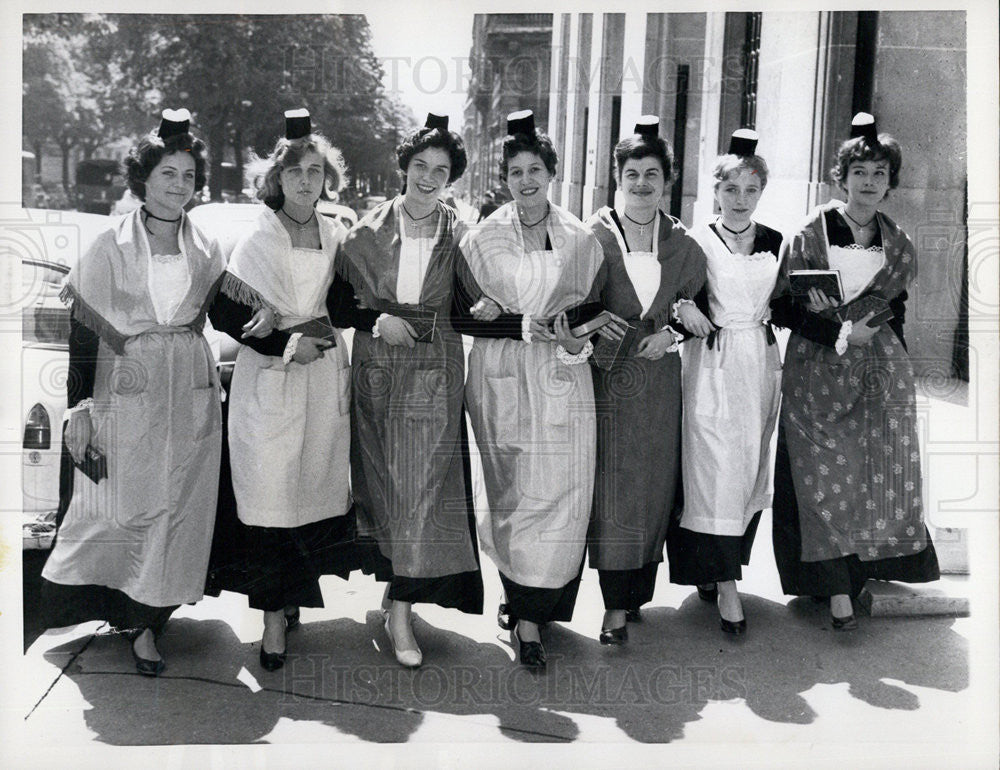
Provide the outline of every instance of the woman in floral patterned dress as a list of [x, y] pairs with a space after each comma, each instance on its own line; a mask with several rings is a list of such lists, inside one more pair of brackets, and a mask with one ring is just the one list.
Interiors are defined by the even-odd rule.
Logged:
[[[792, 330], [785, 357], [774, 497], [774, 550], [784, 593], [830, 598], [832, 623], [835, 630], [856, 629], [851, 602], [868, 578], [923, 583], [940, 577], [935, 552], [923, 519], [913, 369], [903, 337], [906, 291], [916, 276], [916, 252], [908, 236], [878, 208], [898, 181], [903, 158], [898, 144], [890, 135], [876, 133], [873, 116], [861, 112], [855, 117], [851, 138], [839, 147], [833, 177], [847, 195], [847, 202], [834, 200], [816, 209], [798, 234], [783, 244], [781, 268], [771, 320]], [[845, 297], [838, 303], [813, 287], [807, 301], [790, 296], [788, 272], [803, 269], [839, 269]], [[868, 325], [880, 304], [893, 314], [885, 324]]]

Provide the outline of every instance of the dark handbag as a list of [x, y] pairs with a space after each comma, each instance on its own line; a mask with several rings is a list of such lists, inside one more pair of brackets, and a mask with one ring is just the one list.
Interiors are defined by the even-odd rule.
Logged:
[[866, 324], [871, 327], [876, 327], [894, 318], [894, 313], [888, 301], [879, 294], [867, 294], [851, 302], [838, 312], [841, 322], [850, 320], [854, 323], [858, 322], [868, 314], [874, 311], [875, 315]]
[[426, 309], [417, 305], [409, 305], [389, 302], [380, 307], [380, 311], [407, 321], [416, 333], [415, 342], [432, 343], [437, 339], [437, 311]]
[[74, 465], [96, 484], [101, 480], [107, 478], [107, 465], [105, 455], [91, 445], [87, 445], [83, 460], [79, 462], [74, 460]]
[[595, 342], [591, 360], [596, 367], [609, 371], [619, 364], [629, 355], [638, 334], [638, 330], [635, 326], [628, 324], [622, 339], [616, 341], [608, 339], [602, 336], [598, 336]]
[[[575, 306], [566, 311], [567, 320], [570, 330], [574, 337], [580, 338], [589, 337], [598, 330], [612, 321], [612, 315], [598, 302], [591, 302]], [[554, 333], [555, 316], [547, 321], [549, 331]]]
[[304, 336], [317, 338], [330, 342], [332, 347], [336, 347], [336, 331], [328, 317], [319, 317], [304, 322], [283, 330], [281, 330], [289, 334], [300, 333]]

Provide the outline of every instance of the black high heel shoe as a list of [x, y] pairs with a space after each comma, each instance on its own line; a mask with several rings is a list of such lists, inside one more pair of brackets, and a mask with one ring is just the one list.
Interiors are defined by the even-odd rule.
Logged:
[[626, 610], [626, 622], [631, 623], [641, 623], [643, 619], [639, 606], [631, 609]]
[[262, 642], [259, 657], [261, 667], [268, 671], [274, 671], [283, 667], [287, 657], [287, 653], [272, 653], [265, 651]]
[[285, 613], [286, 628], [286, 632], [296, 629], [300, 624], [300, 610], [297, 606], [292, 613]]
[[511, 630], [512, 643], [516, 642], [519, 652], [519, 659], [521, 664], [529, 668], [542, 669], [546, 668], [546, 657], [544, 648], [541, 642], [527, 641], [520, 640], [516, 624]]
[[130, 647], [136, 666], [137, 672], [145, 676], [156, 677], [164, 671], [166, 667], [165, 663], [162, 659], [158, 660], [147, 659], [142, 657], [136, 652], [134, 644], [137, 639], [146, 629], [144, 628], [131, 631], [126, 635], [130, 643]]
[[718, 589], [716, 584], [711, 584], [710, 588], [706, 586], [698, 585], [697, 590], [699, 598], [703, 601], [710, 602], [716, 602], [718, 597]]
[[835, 631], [843, 631], [843, 632], [855, 630], [859, 627], [855, 616], [853, 613], [845, 617], [838, 617], [831, 614], [831, 625]]
[[[735, 635], [741, 635], [745, 633], [747, 629], [747, 622], [745, 617], [737, 621], [731, 621], [722, 616], [721, 603], [719, 603], [720, 627], [724, 633]], [[742, 615], [742, 604], [740, 601], [739, 606]], [[716, 586], [716, 593], [719, 593]]]
[[517, 618], [510, 614], [510, 609], [508, 603], [500, 603], [498, 607], [497, 616], [497, 623], [500, 628], [504, 630], [511, 630], [517, 625]]
[[627, 626], [624, 625], [619, 628], [608, 629], [602, 628], [599, 637], [600, 644], [605, 645], [624, 645], [628, 640], [628, 635]]

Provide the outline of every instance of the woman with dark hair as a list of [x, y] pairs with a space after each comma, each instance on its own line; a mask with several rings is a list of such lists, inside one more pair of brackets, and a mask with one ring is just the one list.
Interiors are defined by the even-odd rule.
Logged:
[[597, 467], [589, 542], [590, 567], [597, 569], [606, 610], [599, 638], [602, 644], [623, 644], [628, 639], [626, 619], [639, 620], [639, 607], [651, 600], [680, 474], [681, 364], [677, 345], [683, 334], [671, 326], [671, 309], [681, 300], [694, 298], [705, 280], [705, 254], [679, 221], [661, 212], [659, 206], [673, 173], [673, 155], [666, 141], [659, 136], [659, 118], [643, 115], [632, 134], [620, 140], [613, 152], [622, 205], [602, 208], [586, 222], [603, 249], [607, 270], [599, 295], [602, 305], [626, 320], [636, 330], [610, 369], [593, 368], [597, 422]]
[[[177, 606], [202, 598], [212, 536], [218, 480], [221, 423], [218, 376], [202, 328], [224, 266], [220, 251], [189, 222], [183, 208], [205, 180], [205, 146], [190, 133], [190, 115], [187, 110], [165, 110], [158, 131], [143, 137], [126, 162], [127, 184], [144, 205], [115, 222], [100, 235], [68, 276], [62, 299], [72, 303], [66, 444], [78, 468], [73, 497], [42, 575], [43, 604], [50, 627], [100, 619], [119, 629], [129, 629], [138, 672], [155, 677], [166, 667], [154, 641]], [[267, 333], [271, 324], [262, 312], [245, 326], [244, 333]]]
[[228, 424], [232, 484], [247, 557], [247, 584], [235, 588], [248, 595], [249, 605], [264, 612], [264, 629], [260, 650], [260, 665], [268, 671], [282, 667], [286, 657], [286, 629], [298, 625], [299, 607], [324, 607], [318, 579], [323, 573], [346, 577], [357, 564], [350, 548], [342, 548], [354, 535], [349, 478], [350, 426], [350, 373], [346, 347], [337, 329], [352, 325], [350, 288], [335, 282], [333, 259], [347, 231], [337, 221], [317, 214], [315, 206], [325, 188], [339, 189], [346, 175], [341, 155], [322, 135], [314, 132], [306, 109], [285, 112], [286, 131], [268, 158], [250, 163], [259, 198], [266, 204], [256, 222], [235, 247], [210, 317], [215, 327], [238, 339], [245, 318], [253, 309], [268, 308], [279, 317], [278, 328], [262, 340], [242, 340], [232, 377]]
[[[898, 182], [903, 158], [897, 141], [887, 134], [877, 134], [873, 116], [860, 112], [854, 119], [850, 138], [839, 147], [833, 175], [848, 201], [835, 200], [815, 210], [801, 230], [783, 244], [781, 268], [772, 308], [772, 320], [791, 329], [785, 360], [775, 478], [773, 541], [784, 593], [830, 598], [832, 628], [842, 631], [858, 627], [851, 604], [868, 579], [926, 582], [939, 578], [936, 554], [923, 520], [920, 459], [916, 427], [914, 374], [903, 336], [906, 290], [916, 276], [916, 252], [908, 236], [878, 208]], [[801, 269], [838, 271], [843, 297], [830, 296], [815, 285], [800, 293]]]
[[668, 537], [671, 581], [696, 586], [702, 599], [718, 601], [722, 631], [741, 635], [747, 627], [735, 581], [742, 577], [742, 565], [747, 565], [761, 510], [771, 506], [770, 448], [780, 397], [781, 364], [773, 332], [768, 324], [770, 299], [777, 276], [781, 233], [751, 219], [769, 178], [766, 162], [756, 153], [757, 133], [747, 128], [734, 132], [727, 153], [716, 159], [714, 192], [721, 213], [712, 221], [693, 230], [707, 257], [707, 280], [704, 292], [680, 312], [685, 315], [685, 326], [699, 338], [686, 343], [683, 361], [683, 392], [684, 410], [682, 440], [683, 511]]
[[424, 127], [414, 132], [396, 149], [399, 166], [404, 176], [404, 194], [379, 205], [353, 228], [338, 253], [337, 271], [353, 288], [362, 306], [375, 312], [376, 320], [355, 333], [353, 345], [352, 480], [360, 533], [375, 538], [380, 554], [374, 569], [377, 579], [389, 582], [383, 600], [385, 630], [397, 661], [406, 667], [420, 666], [423, 656], [412, 630], [412, 603], [432, 603], [474, 614], [481, 614], [483, 590], [475, 538], [466, 430], [462, 402], [464, 359], [461, 339], [448, 322], [458, 241], [457, 213], [438, 199], [442, 190], [465, 172], [466, 156], [461, 137], [448, 129], [448, 117], [430, 114]]
[[597, 295], [594, 288], [604, 259], [598, 242], [579, 220], [547, 200], [547, 190], [556, 170], [557, 156], [548, 137], [535, 130], [533, 113], [525, 111], [509, 115], [499, 172], [515, 197], [463, 237], [453, 309], [454, 328], [475, 338], [469, 361], [466, 401], [482, 460], [489, 511], [479, 528], [483, 548], [498, 566], [506, 597], [506, 607], [522, 665], [543, 668], [547, 662], [539, 633], [541, 623], [571, 620], [582, 569], [593, 486], [595, 427], [592, 379], [586, 363], [594, 344], [571, 333], [566, 311]]

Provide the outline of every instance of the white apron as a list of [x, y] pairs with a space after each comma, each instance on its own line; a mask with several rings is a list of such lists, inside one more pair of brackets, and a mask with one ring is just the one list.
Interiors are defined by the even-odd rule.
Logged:
[[777, 344], [768, 345], [764, 323], [770, 318], [769, 303], [778, 273], [778, 259], [768, 251], [747, 255], [733, 253], [707, 224], [692, 231], [707, 256], [707, 288], [712, 321], [720, 328], [712, 350], [705, 339], [693, 339], [685, 343], [682, 359], [683, 416], [682, 421], [682, 473], [685, 502], [680, 526], [697, 533], [741, 537], [755, 512], [771, 506], [770, 442], [775, 427], [780, 398], [781, 366]]
[[[466, 403], [482, 460], [489, 511], [477, 517], [481, 548], [505, 575], [521, 585], [544, 588], [561, 588], [577, 577], [582, 564], [593, 491], [596, 431], [591, 373], [587, 365], [568, 366], [557, 360], [554, 342], [475, 338], [469, 361]], [[516, 211], [510, 205], [505, 224], [474, 235], [463, 251], [481, 290], [510, 312], [549, 316], [583, 301], [588, 295], [602, 258], [598, 242], [555, 205], [548, 225], [553, 251], [526, 251]], [[491, 217], [504, 217], [504, 208]]]
[[[184, 219], [179, 240], [181, 258], [151, 256], [138, 210], [116, 222], [109, 231], [101, 235], [69, 276], [66, 292], [73, 300], [73, 315], [101, 337], [95, 372], [92, 445], [106, 455], [108, 476], [97, 485], [76, 468], [73, 497], [42, 575], [48, 581], [69, 585], [98, 585], [119, 590], [135, 601], [157, 608], [195, 602], [202, 598], [215, 518], [221, 445], [219, 384], [212, 355], [201, 329], [211, 288], [224, 268], [221, 253]], [[159, 281], [158, 258], [174, 264], [173, 279]]]
[[[350, 506], [349, 475], [350, 426], [350, 368], [345, 344], [338, 331], [336, 347], [325, 351], [325, 356], [305, 366], [293, 361], [286, 366], [279, 357], [264, 356], [245, 346], [240, 348], [233, 373], [229, 417], [229, 439], [233, 484], [240, 521], [253, 526], [291, 528], [346, 514]], [[265, 211], [258, 225], [283, 248], [269, 251], [267, 274], [256, 272], [244, 261], [247, 254], [259, 259], [252, 249], [234, 251], [230, 271], [262, 295], [280, 314], [279, 328], [287, 329], [305, 321], [326, 315], [325, 299], [333, 278], [333, 256], [344, 233], [343, 228], [333, 229], [321, 218], [321, 250], [293, 248], [285, 230], [273, 212]]]

